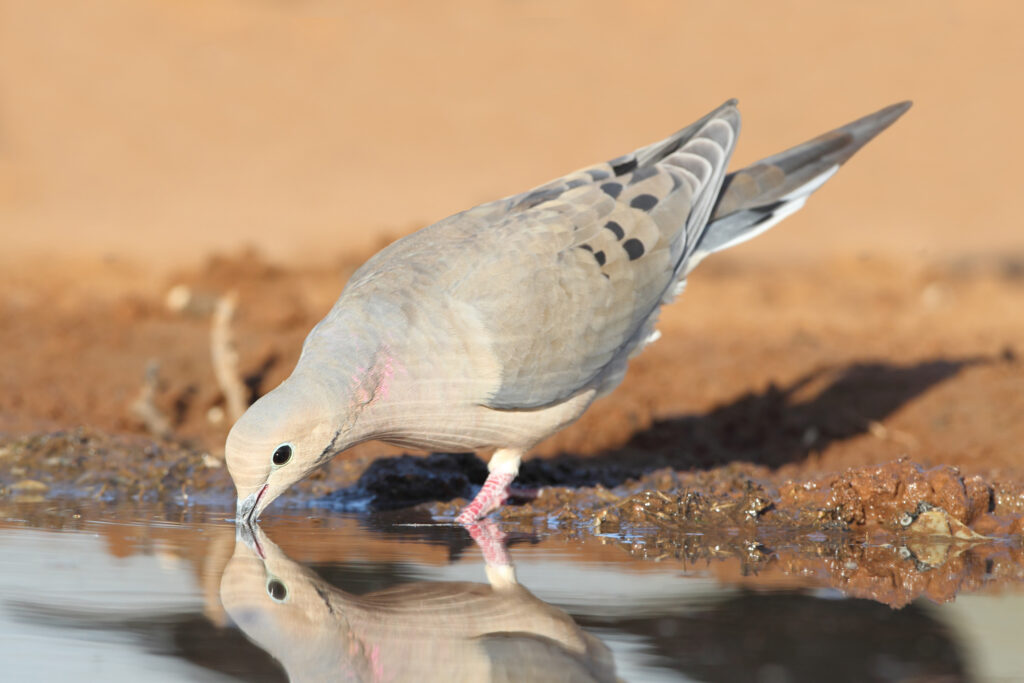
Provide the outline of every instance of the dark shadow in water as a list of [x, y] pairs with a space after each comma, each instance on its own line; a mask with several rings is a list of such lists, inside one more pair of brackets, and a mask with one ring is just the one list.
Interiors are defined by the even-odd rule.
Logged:
[[99, 610], [77, 610], [58, 607], [32, 604], [27, 601], [8, 605], [24, 622], [64, 630], [79, 629], [89, 633], [83, 637], [93, 638], [96, 630], [125, 634], [137, 642], [147, 651], [154, 654], [179, 658], [206, 669], [240, 680], [273, 683], [288, 681], [287, 676], [279, 663], [262, 649], [250, 642], [237, 629], [217, 627], [200, 614], [186, 613], [148, 614], [144, 616], [131, 616]]
[[[872, 423], [880, 422], [917, 397], [971, 365], [999, 361], [976, 357], [953, 360], [933, 360], [905, 366], [883, 363], [855, 363], [840, 369], [814, 370], [785, 387], [771, 386], [761, 393], [747, 393], [704, 414], [681, 416], [655, 422], [650, 428], [636, 434], [623, 446], [589, 456], [567, 455], [525, 461], [516, 482], [521, 486], [589, 486], [600, 484], [610, 488], [657, 468], [708, 469], [739, 461], [776, 467], [803, 459], [835, 443], [867, 433]], [[472, 495], [474, 487], [482, 484], [487, 474], [486, 465], [472, 454], [435, 454], [425, 458], [406, 455], [378, 460], [370, 465], [353, 488], [330, 495], [324, 502], [344, 507], [346, 499], [371, 493], [375, 509], [395, 509], [429, 501], [446, 501]]]
[[794, 592], [764, 594], [746, 593], [721, 601], [711, 602], [684, 615], [634, 615], [609, 618], [573, 615], [577, 623], [600, 634], [608, 631], [639, 636], [660, 665], [698, 680], [729, 681], [851, 682], [894, 681], [969, 681], [961, 648], [945, 625], [915, 604], [897, 611], [873, 601], [824, 599]]
[[[447, 549], [449, 562], [456, 563], [468, 552], [475, 552], [476, 544], [460, 525], [440, 524], [428, 510], [415, 508], [380, 510], [358, 518], [360, 526], [381, 537], [414, 542]], [[354, 568], [352, 573], [337, 579], [330, 578], [331, 582], [351, 593], [362, 594], [360, 584], [368, 586], [378, 583], [377, 587], [382, 588], [404, 582], [403, 576], [389, 577], [381, 573], [369, 578], [360, 568]], [[538, 544], [540, 536], [530, 532], [514, 531], [506, 534], [505, 542], [509, 547]], [[475, 461], [477, 467], [483, 467], [484, 474], [479, 483], [486, 477], [486, 467], [474, 456], [469, 454], [464, 456]], [[410, 459], [421, 461], [425, 459], [411, 456], [403, 456]], [[327, 578], [326, 574], [318, 566], [317, 570]]]

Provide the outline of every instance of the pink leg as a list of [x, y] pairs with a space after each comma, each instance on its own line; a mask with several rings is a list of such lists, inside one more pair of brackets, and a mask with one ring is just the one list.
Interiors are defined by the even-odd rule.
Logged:
[[514, 474], [502, 472], [491, 472], [480, 491], [466, 508], [460, 514], [456, 520], [461, 524], [470, 524], [491, 512], [499, 508], [509, 495], [509, 487], [515, 476]]

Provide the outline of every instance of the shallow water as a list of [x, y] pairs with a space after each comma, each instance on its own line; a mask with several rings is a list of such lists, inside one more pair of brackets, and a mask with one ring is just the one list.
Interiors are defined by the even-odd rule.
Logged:
[[919, 599], [900, 609], [828, 588], [808, 569], [756, 574], [749, 563], [734, 561], [640, 560], [624, 550], [619, 538], [486, 524], [469, 531], [413, 512], [350, 515], [292, 510], [273, 513], [254, 533], [237, 533], [226, 508], [108, 506], [48, 501], [0, 509], [0, 655], [6, 680], [197, 680], [418, 680], [839, 681], [988, 681], [1024, 679], [1024, 651], [1018, 646], [1024, 592], [1004, 582], [961, 593], [945, 605]]

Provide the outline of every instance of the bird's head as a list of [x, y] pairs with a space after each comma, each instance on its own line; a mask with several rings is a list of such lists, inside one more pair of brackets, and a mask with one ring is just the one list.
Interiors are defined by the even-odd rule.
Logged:
[[258, 400], [242, 415], [229, 432], [225, 448], [226, 463], [237, 490], [236, 522], [254, 522], [265, 508], [287, 489], [350, 445], [347, 437], [351, 427], [346, 415], [337, 411], [337, 407], [317, 385], [297, 380], [294, 376]]

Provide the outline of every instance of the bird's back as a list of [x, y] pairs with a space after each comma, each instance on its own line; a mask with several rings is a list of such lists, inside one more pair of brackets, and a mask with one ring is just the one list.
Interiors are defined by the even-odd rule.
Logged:
[[451, 324], [437, 324], [452, 309], [471, 319], [465, 325], [482, 333], [478, 339], [449, 339], [453, 348], [476, 342], [485, 344], [497, 368], [497, 381], [475, 400], [495, 410], [533, 410], [559, 404], [584, 391], [602, 387], [610, 371], [619, 375], [630, 352], [645, 339], [648, 323], [679, 275], [681, 266], [697, 242], [714, 205], [739, 128], [739, 114], [731, 101], [672, 137], [615, 160], [583, 169], [536, 189], [457, 214], [394, 243], [370, 260], [352, 278], [343, 300], [391, 298], [416, 318], [416, 325], [435, 326], [437, 336], [452, 335]]

